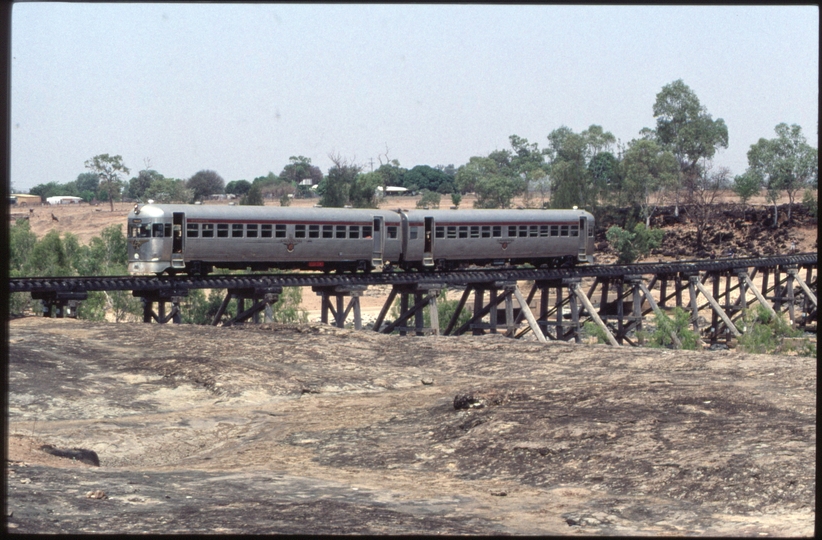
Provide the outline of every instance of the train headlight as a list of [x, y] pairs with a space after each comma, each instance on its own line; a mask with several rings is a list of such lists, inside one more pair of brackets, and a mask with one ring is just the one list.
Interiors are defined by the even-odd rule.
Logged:
[[139, 259], [139, 255], [138, 253], [134, 253], [134, 258], [135, 260]]

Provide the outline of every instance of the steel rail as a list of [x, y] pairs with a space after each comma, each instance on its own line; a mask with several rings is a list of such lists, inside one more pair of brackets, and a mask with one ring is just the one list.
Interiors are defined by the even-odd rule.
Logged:
[[502, 281], [535, 281], [598, 277], [615, 278], [632, 275], [665, 275], [728, 272], [743, 268], [763, 268], [781, 266], [816, 266], [818, 262], [817, 252], [769, 257], [679, 261], [622, 265], [587, 265], [570, 268], [548, 269], [492, 268], [463, 270], [448, 272], [403, 272], [332, 274], [291, 273], [287, 274], [256, 274], [196, 276], [104, 276], [82, 277], [15, 277], [8, 280], [10, 293], [21, 292], [80, 292], [126, 290], [139, 291], [171, 291], [195, 289], [256, 289], [268, 287], [326, 287], [346, 285], [396, 285], [420, 283], [435, 283], [449, 285], [466, 285]]

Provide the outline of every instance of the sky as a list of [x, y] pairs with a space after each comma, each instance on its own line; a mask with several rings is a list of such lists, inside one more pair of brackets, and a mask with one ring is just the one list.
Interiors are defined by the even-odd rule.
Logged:
[[544, 149], [549, 132], [566, 125], [577, 133], [596, 123], [626, 145], [643, 127], [655, 128], [652, 106], [662, 87], [680, 78], [692, 89], [711, 116], [724, 119], [729, 131], [729, 147], [718, 152], [713, 162], [740, 175], [747, 167], [747, 150], [761, 138], [774, 138], [776, 124], [799, 124], [810, 146], [818, 147], [819, 13], [817, 6], [647, 6], [283, 4], [126, 4], [26, 2], [13, 5], [11, 59], [11, 184], [18, 193], [47, 182], [68, 183], [85, 171], [84, 162], [98, 154], [121, 155], [132, 176], [148, 166], [167, 177], [186, 179], [203, 169], [216, 170], [227, 182], [280, 173], [291, 156], [306, 156], [326, 174], [334, 155], [369, 170], [388, 160], [398, 160], [401, 166], [464, 164], [472, 157], [511, 147], [508, 137], [515, 134]]

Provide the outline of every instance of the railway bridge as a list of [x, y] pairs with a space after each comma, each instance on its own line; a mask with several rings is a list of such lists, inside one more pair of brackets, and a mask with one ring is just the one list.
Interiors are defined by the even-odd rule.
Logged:
[[[786, 313], [792, 326], [815, 331], [817, 315], [817, 252], [758, 258], [736, 258], [616, 265], [589, 265], [566, 269], [493, 268], [446, 272], [394, 272], [363, 274], [240, 274], [204, 276], [128, 276], [11, 278], [9, 292], [28, 292], [43, 303], [45, 317], [75, 317], [77, 305], [92, 291], [129, 290], [144, 301], [143, 322], [180, 322], [181, 304], [192, 289], [227, 289], [227, 294], [211, 324], [219, 325], [232, 298], [238, 301], [237, 314], [222, 323], [228, 325], [270, 319], [270, 306], [277, 301], [284, 287], [309, 287], [321, 297], [321, 321], [343, 328], [350, 318], [355, 329], [363, 329], [359, 299], [369, 286], [388, 285], [392, 288], [372, 328], [379, 332], [422, 335], [440, 333], [437, 299], [445, 288], [462, 289], [461, 298], [443, 333], [447, 335], [499, 333], [516, 338], [532, 333], [538, 341], [557, 340], [581, 342], [581, 328], [588, 320], [597, 325], [613, 346], [638, 345], [646, 315], [657, 314], [676, 306], [688, 310], [693, 328], [710, 344], [734, 339], [746, 331], [742, 320], [745, 310], [757, 302], [771, 313]], [[390, 308], [398, 297], [400, 310], [394, 320], [387, 320]], [[471, 318], [458, 325], [462, 311], [468, 310]], [[425, 327], [423, 312], [428, 308], [430, 325]], [[465, 307], [472, 298], [472, 309]]]

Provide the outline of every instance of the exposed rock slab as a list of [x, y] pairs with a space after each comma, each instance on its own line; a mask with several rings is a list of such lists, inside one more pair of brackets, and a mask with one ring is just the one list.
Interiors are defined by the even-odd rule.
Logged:
[[[815, 504], [816, 370], [815, 359], [722, 352], [703, 353], [517, 342], [496, 336], [474, 338], [396, 337], [317, 326], [250, 325], [230, 328], [106, 323], [30, 318], [10, 322], [8, 525], [14, 532], [137, 533], [315, 533], [747, 535], [812, 536]], [[94, 451], [100, 467], [44, 452], [40, 447]]]

